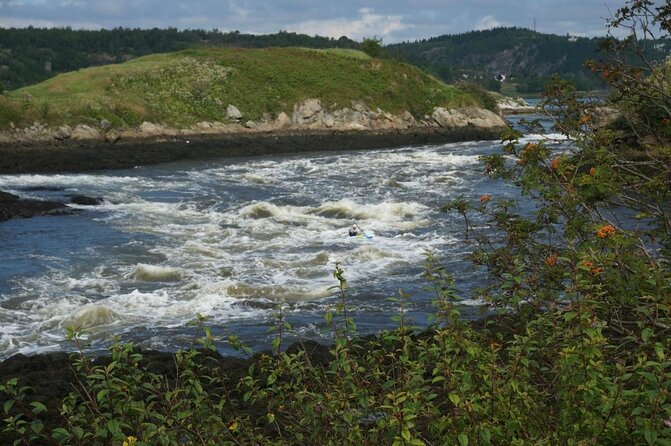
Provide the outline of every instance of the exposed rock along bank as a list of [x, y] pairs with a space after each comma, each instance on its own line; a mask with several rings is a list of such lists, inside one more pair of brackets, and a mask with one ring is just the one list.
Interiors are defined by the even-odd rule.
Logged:
[[251, 134], [261, 132], [292, 132], [309, 130], [356, 131], [393, 131], [415, 129], [449, 128], [458, 127], [494, 128], [506, 126], [505, 121], [498, 115], [488, 110], [471, 107], [449, 110], [438, 106], [431, 115], [424, 116], [420, 121], [407, 111], [398, 116], [378, 109], [373, 111], [360, 101], [353, 101], [351, 107], [333, 110], [323, 105], [319, 99], [313, 98], [295, 104], [292, 115], [281, 112], [274, 118], [268, 113], [259, 121], [245, 120], [244, 114], [235, 105], [229, 104], [222, 122], [199, 122], [189, 128], [179, 129], [158, 123], [144, 122], [138, 128], [128, 129], [114, 129], [109, 121], [103, 120], [96, 125], [80, 124], [74, 127], [64, 125], [54, 128], [38, 122], [27, 128], [14, 128], [0, 132], [0, 144], [56, 143], [66, 141], [85, 142], [107, 142], [113, 144], [125, 139], [134, 139], [179, 136], [191, 136], [221, 134]]
[[373, 112], [361, 102], [353, 102], [352, 107], [330, 111], [317, 99], [308, 99], [295, 105], [292, 116], [280, 112], [273, 120], [269, 115], [258, 121], [244, 120], [244, 114], [232, 104], [227, 109], [226, 122], [200, 122], [188, 129], [176, 129], [157, 123], [145, 122], [136, 129], [114, 129], [110, 122], [104, 120], [95, 127], [83, 123], [73, 128], [65, 125], [55, 129], [36, 122], [30, 129], [15, 129], [0, 133], [0, 173], [25, 173], [130, 168], [142, 165], [189, 159], [199, 159], [334, 150], [353, 150], [474, 140], [497, 139], [507, 123], [498, 115], [490, 111], [472, 107], [453, 110], [438, 108], [421, 120], [417, 120], [407, 111], [398, 116], [378, 110]]
[[497, 102], [497, 106], [502, 114], [516, 114], [533, 113], [538, 112], [538, 108], [530, 104], [522, 98], [518, 97], [519, 98], [504, 97]]

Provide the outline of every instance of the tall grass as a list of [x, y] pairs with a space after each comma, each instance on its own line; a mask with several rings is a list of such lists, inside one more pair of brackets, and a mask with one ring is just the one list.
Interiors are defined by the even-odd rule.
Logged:
[[0, 99], [0, 128], [7, 128], [10, 124], [23, 125], [38, 121], [54, 125], [96, 122], [105, 119], [120, 127], [134, 126], [146, 120], [179, 127], [189, 126], [200, 121], [226, 121], [226, 107], [230, 104], [236, 105], [247, 119], [257, 120], [266, 114], [275, 116], [281, 112], [292, 113], [294, 104], [309, 98], [320, 98], [326, 108], [337, 109], [351, 107], [352, 101], [362, 101], [373, 110], [378, 109], [398, 114], [406, 110], [418, 117], [431, 112], [436, 106], [453, 107], [482, 104], [481, 98], [454, 86], [446, 85], [411, 66], [394, 61], [373, 59], [360, 52], [349, 50], [317, 50], [296, 48], [232, 49], [196, 49], [144, 57], [122, 64], [84, 69], [60, 75], [39, 84], [17, 90]]

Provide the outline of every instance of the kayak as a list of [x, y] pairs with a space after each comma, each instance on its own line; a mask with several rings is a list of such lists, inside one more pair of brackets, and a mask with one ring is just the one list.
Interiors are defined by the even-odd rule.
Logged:
[[372, 239], [374, 238], [374, 234], [370, 232], [367, 233], [359, 234], [353, 237], [354, 238], [359, 240]]

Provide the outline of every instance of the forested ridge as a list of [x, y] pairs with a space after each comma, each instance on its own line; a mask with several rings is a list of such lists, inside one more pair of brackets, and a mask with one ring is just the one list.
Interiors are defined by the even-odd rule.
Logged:
[[[444, 35], [414, 42], [407, 42], [388, 46], [389, 51], [449, 82], [466, 79], [480, 83], [492, 90], [498, 90], [500, 85], [496, 78], [497, 74], [505, 76], [507, 82], [516, 84], [518, 92], [539, 92], [554, 73], [575, 83], [579, 90], [604, 89], [607, 84], [584, 66], [586, 60], [601, 58], [600, 48], [607, 41], [606, 37], [585, 37], [545, 34], [522, 28], [511, 27], [469, 32], [455, 35]], [[652, 60], [660, 60], [667, 56], [671, 46], [666, 39], [650, 42], [646, 48], [647, 57]]]

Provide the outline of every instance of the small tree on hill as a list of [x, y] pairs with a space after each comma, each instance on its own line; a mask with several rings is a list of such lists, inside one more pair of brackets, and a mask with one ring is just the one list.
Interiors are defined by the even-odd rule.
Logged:
[[361, 50], [370, 56], [377, 58], [382, 57], [385, 51], [382, 45], [382, 38], [373, 37], [371, 38], [364, 38], [361, 44]]

